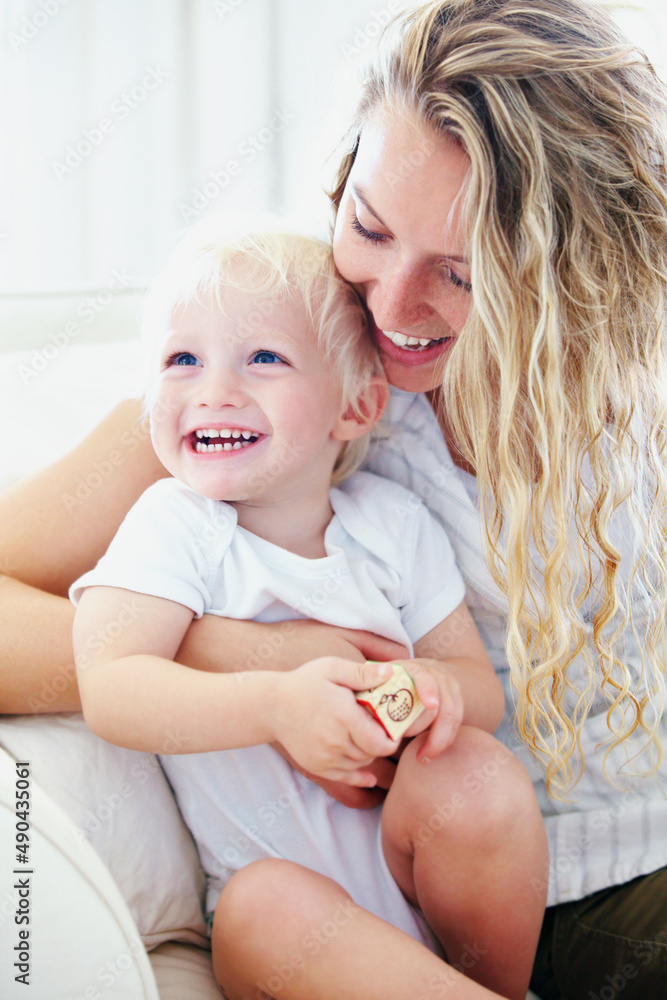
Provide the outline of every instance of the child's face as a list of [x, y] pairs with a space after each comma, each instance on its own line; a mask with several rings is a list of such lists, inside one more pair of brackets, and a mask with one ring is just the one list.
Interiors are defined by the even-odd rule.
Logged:
[[334, 436], [343, 409], [341, 393], [320, 353], [304, 309], [300, 305], [278, 301], [259, 301], [257, 297], [231, 288], [223, 298], [224, 314], [215, 306], [209, 309], [195, 303], [172, 313], [169, 335], [161, 351], [157, 391], [151, 411], [151, 434], [156, 453], [170, 473], [207, 498], [271, 505], [299, 499], [314, 490], [328, 489], [332, 468], [342, 444]]

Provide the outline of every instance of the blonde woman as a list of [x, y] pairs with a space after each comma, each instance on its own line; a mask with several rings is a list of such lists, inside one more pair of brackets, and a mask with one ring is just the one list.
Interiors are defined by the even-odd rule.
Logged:
[[[451, 0], [413, 8], [388, 27], [367, 77], [334, 190], [336, 264], [366, 299], [387, 376], [397, 392], [390, 408], [391, 434], [374, 449], [370, 467], [411, 487], [443, 521], [455, 546], [473, 616], [505, 689], [509, 708], [498, 734], [530, 768], [550, 836], [549, 903], [531, 985], [544, 998], [661, 997], [667, 980], [667, 811], [662, 760], [667, 560], [666, 390], [664, 324], [667, 287], [667, 167], [664, 92], [647, 61], [621, 38], [602, 8], [581, 0]], [[139, 416], [140, 405], [124, 404], [71, 456], [4, 501], [2, 556], [16, 578], [4, 585], [6, 711], [38, 708], [43, 685], [60, 688], [60, 707], [78, 705], [69, 635], [72, 611], [62, 598], [72, 580], [102, 554], [126, 510], [144, 488], [164, 473], [144, 439], [101, 495], [80, 508], [75, 546], [60, 531], [58, 497], [86, 463], [111, 450]], [[179, 657], [204, 669], [230, 668], [262, 635], [262, 625], [203, 621], [191, 627]], [[349, 658], [392, 656], [393, 651], [368, 634], [332, 631], [307, 621], [274, 665], [289, 668], [327, 652]], [[493, 830], [479, 830], [479, 850], [491, 849]], [[50, 659], [46, 663], [39, 635], [48, 635]], [[347, 802], [359, 802], [363, 792], [342, 791]]]

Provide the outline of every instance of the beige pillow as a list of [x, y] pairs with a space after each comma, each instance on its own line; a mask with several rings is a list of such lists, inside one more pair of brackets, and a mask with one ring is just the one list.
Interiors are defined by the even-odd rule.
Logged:
[[171, 790], [155, 756], [121, 748], [101, 740], [89, 730], [79, 712], [55, 715], [5, 717], [0, 720], [0, 743], [14, 759], [30, 761], [32, 777], [69, 818], [71, 834], [77, 844], [90, 844], [107, 866], [129, 908], [147, 950], [169, 940], [187, 941], [206, 947], [209, 943], [203, 915], [204, 877], [192, 838], [182, 819]]

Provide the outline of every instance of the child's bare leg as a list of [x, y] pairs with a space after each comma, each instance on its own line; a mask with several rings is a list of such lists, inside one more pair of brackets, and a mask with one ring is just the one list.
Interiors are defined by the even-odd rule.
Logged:
[[406, 897], [420, 908], [442, 944], [449, 961], [473, 979], [507, 997], [525, 1000], [544, 912], [546, 889], [544, 881], [549, 859], [545, 829], [528, 774], [515, 757], [493, 737], [480, 730], [462, 727], [453, 745], [444, 754], [427, 764], [417, 764], [416, 751], [424, 737], [413, 739], [404, 752], [383, 809], [382, 821], [384, 852], [391, 871]]
[[416, 940], [354, 904], [349, 895], [334, 881], [291, 862], [271, 859], [250, 864], [235, 875], [224, 889], [215, 912], [212, 942], [215, 975], [229, 1000], [314, 1000], [425, 1000], [446, 995], [449, 1000], [498, 1000], [498, 996], [452, 969]]

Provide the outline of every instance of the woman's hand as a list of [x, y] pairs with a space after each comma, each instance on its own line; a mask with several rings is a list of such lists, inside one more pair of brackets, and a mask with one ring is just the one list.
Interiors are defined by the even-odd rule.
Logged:
[[[219, 672], [264, 669], [288, 671], [321, 657], [324, 652], [348, 661], [364, 662], [368, 660], [386, 662], [406, 656], [409, 652], [404, 646], [370, 632], [341, 628], [308, 619], [290, 620], [273, 624], [223, 619], [210, 615], [205, 615], [190, 626], [176, 657], [177, 661], [205, 671]], [[393, 778], [396, 765], [384, 756], [364, 767], [365, 771], [376, 776], [377, 784], [371, 788], [352, 785], [347, 782], [328, 780], [302, 766], [278, 743], [273, 746], [293, 767], [347, 807], [367, 809], [381, 805]]]
[[271, 708], [275, 737], [302, 769], [327, 780], [363, 787], [375, 787], [379, 778], [368, 768], [376, 757], [387, 756], [397, 751], [399, 743], [389, 739], [382, 729], [356, 701], [353, 691], [377, 686], [391, 674], [391, 668], [385, 664], [349, 661], [336, 657], [324, 657], [309, 663], [281, 678], [275, 703]]
[[397, 764], [393, 758], [385, 757], [378, 757], [363, 769], [376, 777], [377, 783], [373, 788], [355, 786], [339, 781], [331, 781], [315, 775], [303, 768], [278, 744], [272, 744], [273, 748], [279, 752], [288, 762], [291, 766], [305, 777], [321, 787], [325, 792], [348, 808], [363, 809], [372, 809], [383, 803], [395, 775]]
[[226, 619], [211, 615], [205, 615], [191, 625], [176, 656], [177, 661], [197, 669], [218, 672], [239, 672], [247, 670], [291, 670], [325, 655], [361, 662], [368, 660], [384, 662], [409, 655], [406, 647], [370, 632], [341, 628], [310, 619], [301, 619], [272, 623], [264, 623]]

